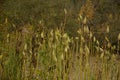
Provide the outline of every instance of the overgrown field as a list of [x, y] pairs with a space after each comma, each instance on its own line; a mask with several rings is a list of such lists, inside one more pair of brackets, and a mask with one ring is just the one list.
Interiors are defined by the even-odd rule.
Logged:
[[[64, 28], [59, 28], [48, 30], [41, 24], [39, 27], [35, 28], [34, 26], [30, 25], [26, 25], [18, 30], [16, 30], [13, 32], [6, 34], [4, 34], [5, 38], [0, 42], [0, 80], [120, 80], [120, 33], [118, 36], [117, 43], [114, 45], [110, 42], [107, 34], [109, 33], [109, 26], [107, 29], [105, 33], [107, 35], [103, 35], [104, 39], [101, 43], [96, 37], [95, 37], [93, 32], [91, 32], [87, 26], [81, 26], [77, 32], [77, 36], [75, 37], [69, 36], [64, 30]], [[85, 23], [85, 20], [82, 21]]]

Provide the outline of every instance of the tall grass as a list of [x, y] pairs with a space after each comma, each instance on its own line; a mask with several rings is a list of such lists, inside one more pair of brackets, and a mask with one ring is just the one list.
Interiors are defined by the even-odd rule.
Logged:
[[[105, 42], [101, 47], [101, 42], [99, 42], [94, 35], [88, 28], [87, 26], [84, 26], [78, 29], [78, 36], [74, 37], [71, 37], [65, 32], [61, 29], [48, 30], [43, 28], [41, 29], [34, 30], [30, 28], [35, 26], [30, 26], [30, 25], [20, 30], [22, 31], [17, 31], [17, 29], [15, 33], [8, 33], [6, 39], [6, 41], [1, 42], [1, 46], [0, 61], [0, 80], [120, 80], [120, 64], [119, 59], [120, 55], [114, 53], [119, 53], [114, 51], [116, 50], [116, 47], [119, 52], [120, 34], [118, 37], [118, 45], [114, 46], [112, 46], [108, 38], [107, 34], [103, 37], [105, 37], [104, 42]], [[86, 21], [84, 20], [83, 20], [85, 25]], [[109, 32], [107, 27], [107, 32]]]

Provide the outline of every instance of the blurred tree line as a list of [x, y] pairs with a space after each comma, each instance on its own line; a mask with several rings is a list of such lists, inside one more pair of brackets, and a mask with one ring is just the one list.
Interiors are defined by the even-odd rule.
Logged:
[[95, 35], [99, 34], [99, 36], [98, 38], [102, 39], [101, 36], [102, 35], [104, 34], [107, 26], [109, 26], [111, 31], [109, 34], [108, 34], [112, 42], [115, 37], [117, 40], [117, 35], [120, 31], [120, 26], [119, 28], [120, 22], [120, 0], [45, 0], [47, 1], [41, 0], [0, 0], [0, 38], [2, 38], [2, 32], [12, 32], [20, 28], [25, 26], [23, 25], [30, 24], [36, 26], [36, 28], [40, 26], [37, 26], [41, 23], [43, 23], [47, 28], [48, 29], [65, 26], [65, 31], [67, 31], [69, 35], [75, 36], [76, 34], [76, 32], [80, 26], [79, 22], [77, 20], [79, 16], [80, 15], [87, 18], [87, 25], [89, 26], [91, 30], [95, 32]]

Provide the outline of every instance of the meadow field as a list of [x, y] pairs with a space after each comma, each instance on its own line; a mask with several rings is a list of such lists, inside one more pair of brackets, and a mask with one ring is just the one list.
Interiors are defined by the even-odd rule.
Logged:
[[0, 0], [0, 80], [120, 80], [120, 0]]
[[104, 44], [100, 44], [102, 43], [98, 41], [94, 35], [95, 34], [91, 32], [87, 26], [83, 26], [77, 30], [78, 35], [76, 37], [72, 37], [67, 34], [62, 28], [59, 28], [48, 30], [42, 26], [37, 29], [36, 28], [36, 32], [33, 31], [33, 26], [31, 25], [27, 25], [23, 28], [19, 30], [16, 30], [16, 32], [12, 33], [6, 35], [5, 40], [1, 41], [0, 50], [0, 79], [3, 80], [120, 80], [120, 55], [119, 51], [120, 39], [120, 33], [118, 36], [118, 44], [114, 45], [110, 42], [108, 36], [107, 38], [107, 33], [109, 33], [109, 26], [106, 30], [106, 34], [104, 37]]

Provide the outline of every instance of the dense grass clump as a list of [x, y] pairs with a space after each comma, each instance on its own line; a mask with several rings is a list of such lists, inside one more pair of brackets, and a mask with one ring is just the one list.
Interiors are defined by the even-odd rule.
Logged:
[[[101, 44], [94, 35], [92, 31], [86, 26], [81, 26], [77, 32], [77, 36], [76, 37], [72, 37], [67, 34], [64, 30], [64, 29], [59, 28], [61, 29], [48, 30], [44, 28], [39, 28], [34, 30], [34, 26], [28, 25], [21, 29], [22, 30], [17, 30], [13, 33], [8, 33], [4, 41], [1, 41], [0, 56], [0, 80], [120, 80], [120, 57], [119, 53], [120, 49], [120, 35], [118, 36], [118, 40], [116, 45], [112, 45], [107, 35], [109, 31], [108, 27], [107, 29], [104, 41], [103, 39], [104, 44]], [[86, 22], [86, 20], [83, 20], [84, 25]]]

